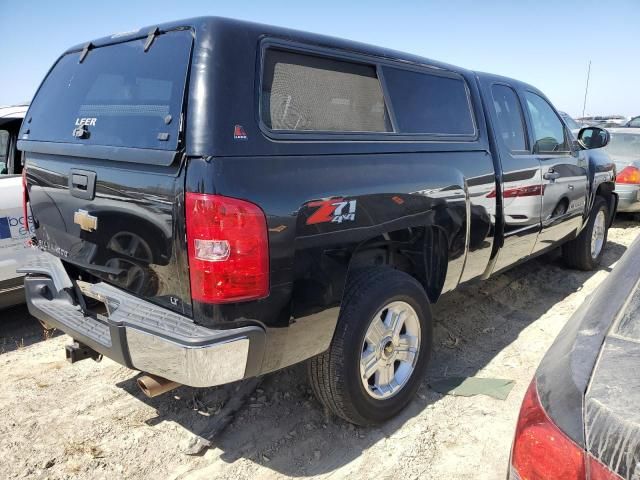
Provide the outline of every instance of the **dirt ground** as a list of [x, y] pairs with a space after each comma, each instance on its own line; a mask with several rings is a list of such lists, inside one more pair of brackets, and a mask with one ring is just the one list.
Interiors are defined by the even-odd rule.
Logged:
[[[596, 272], [577, 272], [564, 268], [557, 255], [549, 254], [482, 283], [463, 288], [442, 298], [434, 310], [436, 321], [434, 354], [428, 374], [414, 402], [396, 419], [378, 428], [359, 428], [327, 415], [311, 395], [303, 366], [296, 366], [269, 376], [208, 451], [199, 457], [184, 454], [194, 433], [203, 433], [229, 394], [230, 387], [197, 390], [183, 387], [156, 399], [146, 399], [134, 383], [137, 374], [107, 359], [99, 363], [88, 360], [71, 366], [65, 362], [63, 347], [70, 339], [61, 333], [47, 339], [23, 306], [0, 313], [0, 478], [99, 478], [240, 479], [303, 477], [334, 478], [366, 478], [505, 479], [515, 421], [522, 397], [541, 357], [572, 313], [603, 280], [640, 230], [640, 224], [625, 216], [613, 225], [602, 268]], [[491, 377], [516, 380], [515, 387], [505, 402], [485, 397], [462, 398], [442, 395], [428, 389], [427, 378], [446, 375]]]

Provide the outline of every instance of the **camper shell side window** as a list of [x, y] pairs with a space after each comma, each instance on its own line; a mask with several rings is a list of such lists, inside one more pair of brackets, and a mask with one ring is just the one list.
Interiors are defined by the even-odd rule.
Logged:
[[347, 140], [376, 140], [393, 141], [405, 140], [476, 141], [478, 133], [467, 83], [462, 75], [426, 66], [412, 65], [394, 61], [303, 46], [269, 42], [263, 44], [258, 97], [259, 124], [268, 137], [304, 140], [320, 139]]

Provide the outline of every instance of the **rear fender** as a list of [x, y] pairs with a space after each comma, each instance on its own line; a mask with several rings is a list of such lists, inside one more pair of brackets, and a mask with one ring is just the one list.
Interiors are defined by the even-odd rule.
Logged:
[[[323, 205], [344, 202], [344, 198], [337, 201], [312, 202], [307, 213], [304, 207], [298, 221], [298, 230], [305, 231], [311, 228], [320, 229], [325, 228], [334, 230], [298, 239], [294, 264], [296, 268], [293, 295], [294, 303], [293, 316], [297, 318], [317, 309], [340, 305], [348, 279], [356, 270], [369, 266], [387, 266], [404, 271], [417, 279], [425, 288], [431, 302], [435, 302], [445, 287], [454, 288], [460, 277], [465, 256], [467, 237], [466, 209], [463, 196], [461, 203], [449, 202], [444, 199], [406, 194], [376, 194], [357, 197], [357, 210], [363, 221], [375, 224], [340, 230], [333, 226], [326, 227], [313, 223]], [[389, 220], [373, 223], [382, 216], [389, 216]]]

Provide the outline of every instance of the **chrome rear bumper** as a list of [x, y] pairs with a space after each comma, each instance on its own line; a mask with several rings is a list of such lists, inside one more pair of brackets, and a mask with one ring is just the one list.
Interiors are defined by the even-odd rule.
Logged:
[[74, 301], [74, 287], [60, 259], [50, 254], [45, 254], [19, 270], [26, 274], [25, 289], [28, 308], [32, 315], [46, 323], [61, 330], [100, 353], [128, 367], [157, 375], [182, 384], [197, 387], [215, 386], [257, 375], [261, 369], [266, 332], [259, 326], [248, 326], [230, 329], [210, 329], [197, 325], [189, 318], [141, 299], [103, 282], [95, 284], [76, 282], [83, 295], [103, 302], [108, 312], [104, 315], [87, 316]]

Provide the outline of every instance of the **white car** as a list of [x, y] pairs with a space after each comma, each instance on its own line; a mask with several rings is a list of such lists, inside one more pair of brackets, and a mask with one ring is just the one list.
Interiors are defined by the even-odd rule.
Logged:
[[23, 274], [16, 274], [16, 268], [26, 261], [39, 254], [39, 250], [29, 247], [27, 242], [31, 236], [30, 229], [25, 220], [22, 198], [21, 155], [16, 147], [18, 131], [28, 108], [27, 104], [9, 107], [0, 107], [0, 309], [24, 302], [23, 283]]

